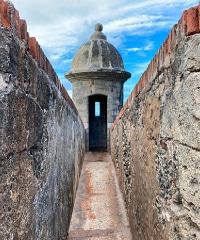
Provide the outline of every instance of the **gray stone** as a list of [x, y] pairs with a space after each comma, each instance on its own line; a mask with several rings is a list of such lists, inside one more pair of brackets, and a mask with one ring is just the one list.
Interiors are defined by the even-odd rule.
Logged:
[[175, 34], [174, 39], [168, 38], [170, 49], [167, 55], [165, 46], [163, 46], [153, 60], [156, 65], [154, 72], [149, 67], [138, 84], [132, 96], [128, 99], [128, 103], [120, 114], [120, 117], [113, 127], [111, 133], [111, 152], [112, 158], [119, 173], [119, 179], [131, 225], [134, 239], [159, 239], [180, 239], [184, 240], [191, 239], [200, 239], [199, 204], [200, 171], [199, 170], [200, 131], [199, 110], [200, 108], [199, 53], [200, 34], [195, 34], [188, 37], [183, 34], [180, 22], [172, 31]]
[[[24, 42], [19, 39], [19, 35], [15, 28], [5, 28], [1, 26], [0, 31], [0, 142], [0, 220], [1, 224], [0, 231], [0, 239], [18, 239], [23, 240], [32, 239], [36, 239], [40, 240], [45, 239], [53, 240], [58, 239], [66, 239], [73, 208], [82, 162], [85, 150], [85, 136], [83, 124], [75, 109], [72, 105], [60, 91], [55, 83], [58, 81], [56, 75], [50, 76], [41, 68], [36, 60], [31, 56], [26, 47]], [[6, 2], [11, 19], [15, 19], [13, 6], [10, 2]]]
[[[113, 123], [123, 105], [123, 83], [130, 77], [130, 73], [126, 72], [124, 68], [123, 61], [120, 54], [114, 46], [108, 42], [106, 36], [101, 32], [104, 27], [100, 24], [95, 24], [95, 33], [91, 36], [90, 41], [86, 42], [79, 48], [74, 57], [71, 68], [65, 75], [72, 83], [73, 96], [73, 100], [84, 123], [86, 129], [89, 127], [90, 111], [89, 97], [97, 95], [107, 97], [107, 110], [105, 135], [100, 136], [100, 135], [95, 136], [96, 141], [92, 136], [86, 135], [87, 143], [95, 141], [94, 146], [100, 145], [101, 138], [106, 139], [107, 137], [107, 143], [102, 143], [109, 152], [109, 127], [111, 123]], [[97, 129], [97, 123], [94, 131], [97, 131], [104, 132], [99, 126]], [[85, 149], [89, 150], [89, 145], [87, 145]]]

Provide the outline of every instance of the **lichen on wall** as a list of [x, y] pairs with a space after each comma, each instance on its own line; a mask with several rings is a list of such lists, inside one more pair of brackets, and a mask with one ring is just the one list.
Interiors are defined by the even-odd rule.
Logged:
[[112, 127], [111, 136], [111, 155], [116, 167], [128, 214], [134, 238], [144, 240], [155, 239], [176, 239], [200, 239], [199, 191], [200, 175], [199, 161], [200, 157], [200, 94], [199, 90], [200, 82], [200, 61], [199, 57], [200, 31], [197, 22], [199, 22], [199, 6], [186, 10], [178, 24], [174, 26], [169, 35], [150, 64], [131, 94]]
[[66, 239], [74, 202], [81, 167], [84, 155], [85, 145], [84, 127], [75, 107], [36, 40], [34, 38], [30, 38], [26, 30], [26, 22], [20, 19], [17, 11], [11, 3], [0, 0], [0, 112], [0, 224], [0, 239], [39, 239]]

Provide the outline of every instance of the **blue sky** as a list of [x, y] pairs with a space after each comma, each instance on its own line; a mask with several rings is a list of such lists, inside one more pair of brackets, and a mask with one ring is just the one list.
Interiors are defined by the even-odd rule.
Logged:
[[193, 6], [198, 5], [198, 1], [194, 0], [114, 0], [103, 0], [99, 1], [89, 0], [36, 0], [32, 1], [18, 0], [12, 0], [12, 2], [19, 11], [21, 18], [27, 21], [29, 35], [35, 37], [48, 58], [66, 89], [70, 92], [72, 87], [70, 82], [64, 77], [64, 73], [70, 69], [73, 57], [78, 48], [90, 38], [94, 31], [94, 25], [99, 22], [104, 26], [103, 33], [107, 36], [107, 40], [116, 47], [122, 56], [126, 71], [131, 72], [132, 76], [124, 85], [124, 101], [129, 95], [152, 59], [166, 38], [174, 24], [176, 24], [181, 17], [183, 11]]

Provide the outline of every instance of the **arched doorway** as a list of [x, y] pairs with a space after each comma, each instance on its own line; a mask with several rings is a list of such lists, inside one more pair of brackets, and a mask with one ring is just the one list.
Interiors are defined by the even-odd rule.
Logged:
[[107, 96], [103, 95], [91, 95], [93, 96], [89, 96], [89, 150], [92, 151], [106, 151], [107, 149]]

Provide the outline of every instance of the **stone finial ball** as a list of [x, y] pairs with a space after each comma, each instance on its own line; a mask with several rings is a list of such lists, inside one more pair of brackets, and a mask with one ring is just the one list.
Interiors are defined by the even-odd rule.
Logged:
[[103, 28], [102, 24], [99, 23], [95, 24], [94, 29], [96, 31], [97, 31], [101, 32], [103, 29]]

